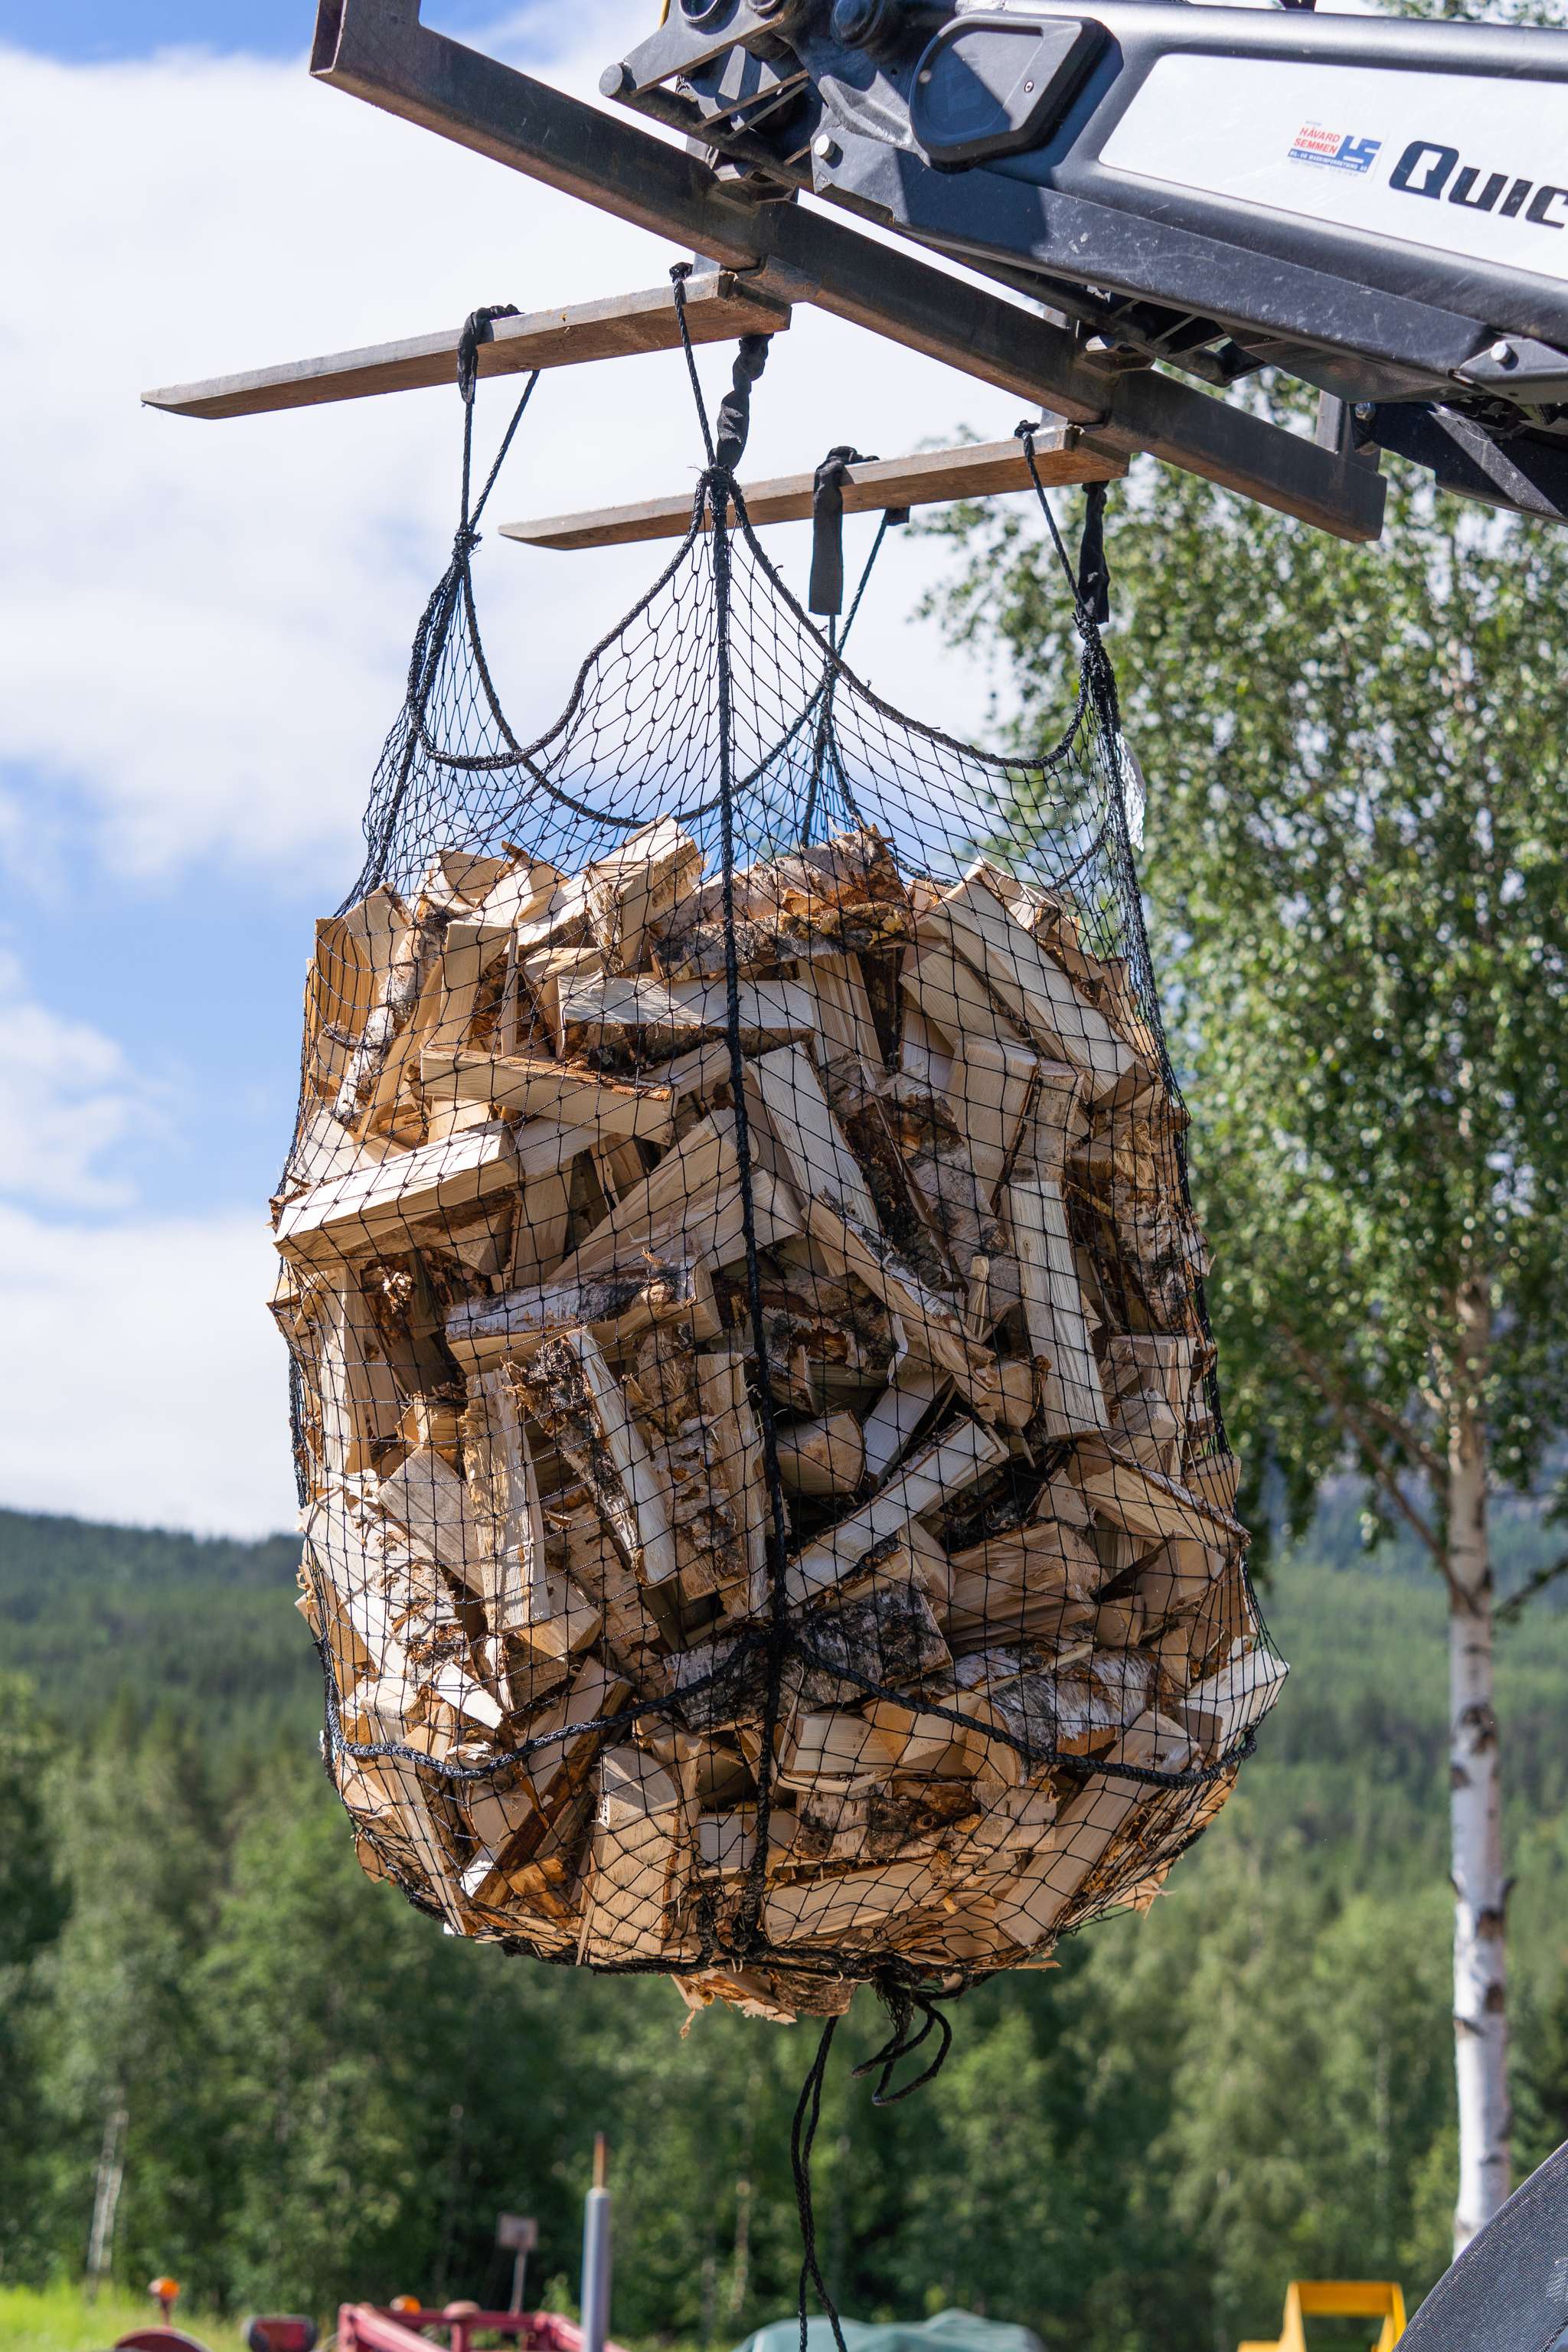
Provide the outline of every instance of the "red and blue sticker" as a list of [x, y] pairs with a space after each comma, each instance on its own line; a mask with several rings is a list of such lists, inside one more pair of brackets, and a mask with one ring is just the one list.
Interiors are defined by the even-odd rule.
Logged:
[[1379, 151], [1382, 142], [1325, 129], [1318, 124], [1302, 125], [1289, 151], [1289, 160], [1360, 173], [1367, 173]]

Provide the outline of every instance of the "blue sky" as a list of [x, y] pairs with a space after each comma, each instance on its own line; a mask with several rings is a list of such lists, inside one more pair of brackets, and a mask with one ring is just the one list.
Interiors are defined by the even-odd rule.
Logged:
[[[149, 57], [166, 47], [187, 45], [277, 58], [293, 58], [308, 50], [315, 17], [313, 0], [0, 0], [0, 40], [70, 62], [90, 62]], [[473, 36], [492, 27], [502, 13], [493, 0], [425, 0], [423, 21], [457, 36]]]
[[[0, 207], [13, 227], [0, 284], [0, 1504], [249, 1533], [290, 1522], [281, 1348], [263, 1307], [272, 1265], [265, 1213], [292, 1122], [301, 989], [316, 917], [335, 908], [356, 873], [366, 784], [400, 694], [412, 630], [451, 542], [459, 409], [447, 389], [277, 417], [199, 425], [140, 408], [141, 388], [455, 323], [480, 301], [546, 306], [662, 282], [669, 247], [309, 80], [302, 65], [313, 10], [292, 0], [0, 0]], [[776, 348], [756, 404], [751, 458], [759, 476], [810, 467], [837, 441], [895, 454], [970, 426], [988, 439], [1011, 433], [1017, 404], [805, 310]], [[678, 354], [546, 377], [494, 500], [494, 518], [689, 486], [700, 454]], [[656, 549], [562, 557], [489, 538], [479, 559], [488, 646], [516, 724], [532, 731], [555, 716], [580, 657], [658, 567]], [[877, 686], [958, 732], [984, 724], [987, 682], [910, 616], [942, 557], [906, 539], [858, 625], [858, 652]], [[652, 0], [580, 0], [551, 8], [426, 0], [426, 20], [547, 68], [580, 96], [656, 13]], [[799, 525], [772, 534], [771, 551], [798, 580], [806, 555]], [[500, 385], [480, 394], [481, 442], [510, 405]], [[701, 358], [711, 392], [728, 372], [719, 351]]]

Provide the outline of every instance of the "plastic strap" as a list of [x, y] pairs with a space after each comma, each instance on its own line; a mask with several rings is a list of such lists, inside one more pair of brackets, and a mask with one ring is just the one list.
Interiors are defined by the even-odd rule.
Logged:
[[475, 395], [479, 344], [491, 340], [491, 324], [497, 319], [519, 315], [518, 306], [510, 304], [480, 307], [470, 313], [460, 333], [457, 357], [457, 381], [461, 398], [467, 405], [471, 405]]
[[[1105, 625], [1110, 620], [1110, 569], [1104, 548], [1104, 520], [1108, 486], [1103, 482], [1092, 482], [1088, 486], [1076, 586], [1077, 599], [1097, 625]], [[1290, 0], [1290, 5], [1300, 5], [1301, 0]]]
[[731, 474], [745, 452], [751, 420], [751, 388], [765, 369], [771, 338], [763, 333], [747, 333], [741, 338], [732, 370], [731, 387], [723, 399], [719, 409], [713, 461], [721, 468]]
[[844, 586], [843, 533], [843, 489], [851, 464], [864, 462], [859, 452], [848, 445], [840, 445], [831, 448], [815, 472], [813, 493], [813, 547], [807, 606], [814, 614], [836, 616], [842, 611]]

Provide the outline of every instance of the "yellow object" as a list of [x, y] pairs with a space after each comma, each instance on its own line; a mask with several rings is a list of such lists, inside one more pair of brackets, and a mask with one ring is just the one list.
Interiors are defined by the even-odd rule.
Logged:
[[1237, 2352], [1308, 2352], [1304, 2323], [1308, 2316], [1382, 2318], [1383, 2326], [1371, 2352], [1392, 2352], [1405, 2332], [1406, 2318], [1401, 2286], [1397, 2283], [1357, 2281], [1292, 2281], [1287, 2291], [1281, 2330], [1277, 2341], [1256, 2340], [1241, 2344]]

